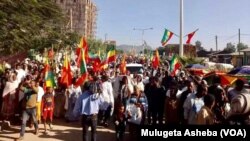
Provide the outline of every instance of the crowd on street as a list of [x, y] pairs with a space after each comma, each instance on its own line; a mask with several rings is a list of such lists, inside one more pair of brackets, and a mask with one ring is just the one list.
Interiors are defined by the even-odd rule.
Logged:
[[34, 126], [36, 135], [39, 131], [38, 124], [44, 124], [45, 134], [48, 132], [48, 128], [53, 130], [53, 118], [63, 118], [67, 122], [81, 121], [83, 141], [88, 141], [88, 127], [91, 127], [91, 140], [96, 141], [97, 125], [103, 126], [108, 129], [111, 125], [115, 127], [117, 141], [122, 141], [126, 130], [130, 133], [131, 140], [135, 140], [138, 134], [136, 129], [143, 125], [160, 125], [167, 126], [168, 124], [183, 125], [192, 125], [239, 124], [241, 125], [250, 123], [250, 99], [249, 90], [245, 81], [239, 79], [231, 86], [222, 86], [220, 78], [215, 76], [211, 85], [199, 75], [192, 74], [184, 69], [179, 69], [177, 73], [173, 75], [170, 71], [168, 62], [155, 69], [148, 63], [137, 57], [127, 59], [127, 63], [131, 62], [142, 63], [143, 67], [143, 72], [132, 73], [128, 71], [124, 74], [120, 71], [119, 67], [112, 67], [96, 72], [89, 69], [86, 81], [80, 86], [74, 85], [81, 76], [80, 71], [75, 61], [71, 60], [70, 62], [72, 77], [72, 83], [69, 87], [60, 83], [61, 75], [61, 71], [63, 66], [62, 59], [57, 59], [60, 61], [51, 61], [49, 65], [53, 68], [56, 87], [46, 86], [44, 62], [36, 60], [28, 59], [23, 60], [11, 65], [6, 62], [2, 62], [5, 68], [4, 72], [0, 75], [0, 100], [1, 110], [2, 130], [5, 130], [3, 125], [7, 123], [9, 124], [16, 123], [20, 124], [20, 134], [19, 141], [24, 138], [26, 126]]

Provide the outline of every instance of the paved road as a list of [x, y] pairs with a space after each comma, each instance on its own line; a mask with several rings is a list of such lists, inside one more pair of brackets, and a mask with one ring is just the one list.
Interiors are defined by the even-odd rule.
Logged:
[[[34, 129], [35, 128], [31, 129], [28, 127], [26, 127], [26, 132], [23, 141], [81, 141], [82, 136], [81, 131], [80, 123], [67, 123], [61, 120], [55, 120], [54, 123], [53, 130], [49, 131], [48, 135], [44, 134], [44, 129], [43, 124], [39, 124], [39, 134], [37, 135], [34, 134]], [[112, 127], [106, 128], [98, 126], [97, 133], [97, 141], [115, 141], [115, 132]], [[3, 131], [0, 131], [0, 141], [15, 141], [19, 136], [20, 126], [10, 126], [12, 127], [8, 129]], [[128, 140], [127, 134], [129, 133], [126, 133], [125, 141], [126, 140]]]

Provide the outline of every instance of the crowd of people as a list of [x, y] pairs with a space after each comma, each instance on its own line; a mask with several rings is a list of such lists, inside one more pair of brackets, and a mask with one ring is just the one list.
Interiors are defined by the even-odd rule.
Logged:
[[234, 86], [222, 86], [220, 77], [215, 76], [211, 85], [208, 85], [206, 81], [200, 76], [192, 74], [185, 70], [180, 70], [176, 75], [172, 75], [167, 64], [155, 69], [144, 63], [143, 74], [137, 73], [131, 74], [128, 70], [126, 74], [121, 74], [118, 68], [110, 68], [97, 73], [89, 70], [87, 81], [80, 86], [73, 85], [80, 76], [80, 74], [74, 62], [71, 63], [73, 76], [72, 80], [73, 84], [68, 87], [64, 85], [60, 84], [60, 71], [63, 66], [58, 63], [51, 63], [56, 74], [57, 86], [44, 88], [45, 81], [43, 72], [44, 68], [44, 63], [34, 60], [27, 59], [23, 61], [18, 61], [12, 66], [4, 62], [5, 70], [0, 77], [1, 108], [2, 130], [7, 121], [16, 121], [21, 124], [20, 140], [24, 138], [26, 123], [33, 124], [35, 128], [35, 134], [39, 133], [38, 124], [43, 123], [46, 134], [47, 132], [47, 124], [52, 131], [53, 127], [53, 118], [64, 118], [67, 122], [82, 121], [83, 141], [88, 141], [88, 127], [91, 126], [91, 140], [96, 141], [97, 125], [103, 126], [107, 128], [114, 125], [116, 132], [116, 139], [120, 141], [124, 139], [125, 132], [128, 126], [129, 135], [133, 141], [138, 136], [137, 129], [142, 125], [166, 125], [170, 124], [181, 125], [191, 125], [195, 124], [202, 125], [227, 124], [249, 124], [250, 106], [250, 102], [249, 89], [245, 87], [245, 82], [239, 78], [236, 82]]

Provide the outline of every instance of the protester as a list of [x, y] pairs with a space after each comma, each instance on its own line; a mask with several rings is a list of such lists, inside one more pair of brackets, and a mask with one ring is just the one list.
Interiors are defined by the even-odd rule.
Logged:
[[39, 83], [37, 80], [36, 85], [36, 86], [38, 89], [37, 101], [36, 106], [36, 117], [38, 124], [41, 122], [41, 108], [42, 110], [41, 105], [42, 98], [45, 92], [44, 91], [42, 87], [38, 85], [40, 84]]
[[197, 124], [200, 125], [211, 125], [215, 124], [216, 119], [214, 113], [213, 114], [212, 109], [215, 104], [215, 98], [214, 96], [209, 94], [210, 95], [205, 95], [204, 98], [204, 105], [198, 113], [197, 116]]
[[116, 136], [116, 140], [119, 141], [123, 141], [124, 137], [124, 134], [126, 129], [127, 121], [129, 117], [125, 110], [125, 109], [124, 105], [120, 104], [121, 105], [117, 105], [118, 111], [115, 115], [114, 120], [115, 124]]
[[156, 123], [157, 125], [157, 120], [159, 124], [163, 124], [164, 105], [166, 96], [165, 94], [166, 94], [165, 88], [160, 85], [160, 81], [156, 76], [153, 80], [152, 93], [152, 117], [154, 126]]
[[91, 126], [91, 141], [97, 141], [96, 135], [96, 131], [98, 118], [97, 114], [98, 114], [101, 103], [102, 105], [102, 100], [100, 97], [100, 93], [93, 90], [93, 86], [95, 82], [85, 82], [84, 86], [84, 90], [82, 95], [77, 99], [76, 104], [73, 111], [75, 116], [77, 116], [81, 115], [82, 121], [82, 135], [83, 141], [88, 141], [88, 127]]
[[178, 109], [177, 109], [179, 101], [176, 96], [176, 95], [178, 91], [178, 86], [177, 82], [174, 81], [173, 80], [169, 89], [170, 93], [170, 96], [167, 96], [165, 103], [165, 124], [179, 124], [180, 122], [180, 118]]
[[244, 88], [244, 81], [240, 79], [237, 79], [235, 83], [235, 87], [228, 90], [228, 98], [230, 102], [231, 102], [233, 98], [237, 95], [241, 93], [249, 93], [249, 91]]
[[36, 108], [37, 98], [38, 88], [36, 86], [35, 80], [30, 80], [32, 81], [28, 82], [27, 86], [23, 86], [22, 85], [21, 90], [25, 92], [24, 93], [25, 95], [22, 102], [23, 102], [24, 109], [22, 115], [22, 122], [20, 135], [19, 140], [25, 139], [24, 138], [25, 129], [27, 121], [28, 120], [30, 116], [31, 117], [34, 123], [35, 129], [35, 133], [37, 136], [38, 132], [38, 124], [36, 118]]
[[196, 121], [197, 115], [200, 110], [204, 104], [204, 99], [203, 99], [204, 97], [207, 93], [207, 87], [204, 85], [199, 84], [197, 88], [197, 92], [190, 95], [185, 101], [183, 106], [184, 110], [184, 119], [185, 119], [187, 124], [196, 124]]
[[[46, 92], [43, 96], [42, 99], [41, 107], [43, 115], [43, 119], [45, 131], [46, 135], [47, 133], [47, 127], [46, 125], [48, 124], [50, 129], [52, 130], [53, 129], [52, 125], [54, 109], [54, 102], [53, 89], [51, 87], [47, 87]], [[47, 124], [47, 120], [48, 118], [48, 122]]]
[[104, 75], [103, 77], [102, 75], [102, 94], [101, 96], [104, 102], [103, 103], [101, 107], [100, 106], [100, 110], [99, 114], [101, 123], [102, 124], [107, 127], [109, 124], [109, 120], [113, 113], [114, 109], [114, 101], [113, 90], [111, 82], [109, 82], [109, 80], [108, 76]]

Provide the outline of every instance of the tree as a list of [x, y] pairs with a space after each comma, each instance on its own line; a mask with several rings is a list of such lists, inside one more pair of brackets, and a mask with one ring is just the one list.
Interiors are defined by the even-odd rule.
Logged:
[[237, 46], [238, 51], [248, 48], [248, 45], [241, 43], [240, 42]]
[[234, 45], [231, 43], [227, 43], [226, 48], [224, 48], [224, 51], [226, 51], [230, 53], [232, 53], [236, 51], [236, 49], [235, 45]]
[[158, 49], [159, 55], [163, 55], [165, 52], [165, 48], [163, 47], [159, 47]]
[[201, 41], [196, 41], [195, 44], [197, 51], [202, 50], [204, 50], [204, 47], [203, 49]]
[[64, 21], [63, 15], [60, 9], [53, 1], [49, 0], [18, 0], [20, 1], [12, 0], [5, 0], [0, 2], [0, 46], [1, 54], [14, 53], [20, 51], [26, 51], [32, 48], [39, 48], [51, 47], [52, 44], [55, 44], [64, 37], [65, 33], [60, 31], [62, 31], [61, 27], [63, 27]]

